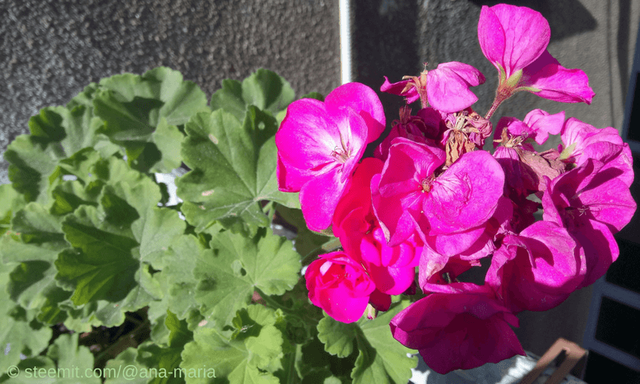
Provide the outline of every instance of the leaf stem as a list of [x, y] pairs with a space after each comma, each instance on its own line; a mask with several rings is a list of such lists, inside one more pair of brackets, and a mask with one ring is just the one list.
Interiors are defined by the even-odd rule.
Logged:
[[267, 295], [257, 287], [254, 287], [255, 290], [267, 304], [274, 308], [279, 309], [280, 309], [284, 312], [292, 314], [296, 313], [295, 312], [289, 308], [286, 307], [282, 305]]
[[297, 374], [295, 368], [295, 363], [297, 351], [296, 347], [291, 354], [291, 356], [288, 369], [287, 379], [287, 383], [290, 384], [296, 384], [299, 382]]
[[118, 338], [116, 342], [112, 344], [95, 358], [96, 362], [100, 361], [110, 352], [118, 347], [121, 347], [123, 342], [127, 339], [133, 339], [136, 334], [144, 327], [150, 325], [150, 322], [147, 318], [145, 321], [140, 323], [136, 328], [124, 335]]

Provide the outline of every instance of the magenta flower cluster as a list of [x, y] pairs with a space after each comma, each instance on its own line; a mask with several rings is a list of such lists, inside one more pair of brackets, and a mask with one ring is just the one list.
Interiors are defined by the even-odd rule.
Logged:
[[[380, 90], [406, 97], [407, 103], [420, 100], [422, 108], [413, 116], [409, 107], [403, 107], [389, 134], [376, 149], [374, 157], [362, 159], [365, 147], [380, 136], [387, 122], [377, 94], [365, 85], [352, 83], [338, 87], [322, 102], [307, 98], [292, 103], [276, 136], [279, 188], [286, 192], [299, 192], [302, 211], [309, 228], [318, 232], [331, 227], [344, 249], [324, 255], [310, 264], [305, 275], [310, 301], [336, 320], [347, 323], [357, 321], [370, 306], [381, 312], [390, 309], [391, 296], [416, 292], [416, 266], [419, 288], [427, 295], [397, 314], [390, 324], [392, 334], [402, 345], [419, 350], [426, 363], [437, 372], [474, 368], [488, 362], [497, 362], [524, 352], [511, 327], [518, 326], [518, 311], [544, 311], [559, 305], [573, 291], [596, 282], [620, 254], [613, 235], [629, 222], [637, 207], [628, 190], [633, 180], [631, 152], [614, 128], [597, 129], [574, 118], [534, 109], [521, 120], [504, 116], [494, 129], [489, 120], [500, 104], [516, 92], [527, 91], [552, 101], [590, 103], [594, 95], [584, 71], [564, 68], [546, 51], [550, 35], [549, 24], [540, 13], [527, 8], [501, 4], [482, 8], [478, 29], [480, 49], [498, 70], [499, 82], [492, 108], [483, 117], [470, 108], [478, 99], [469, 88], [484, 83], [484, 76], [472, 66], [454, 61], [393, 84], [386, 79]], [[458, 276], [486, 258], [491, 261], [483, 286], [457, 280]], [[557, 149], [538, 152], [532, 143], [543, 144], [550, 135], [560, 135], [562, 143]], [[489, 138], [495, 144], [493, 153], [482, 149]]]

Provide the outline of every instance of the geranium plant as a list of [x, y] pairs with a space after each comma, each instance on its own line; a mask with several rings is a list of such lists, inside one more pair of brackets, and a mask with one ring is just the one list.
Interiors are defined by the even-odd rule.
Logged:
[[[594, 95], [582, 70], [564, 68], [548, 54], [549, 26], [541, 15], [527, 8], [500, 5], [483, 8], [479, 25], [480, 48], [498, 70], [499, 84], [493, 106], [483, 117], [471, 108], [477, 99], [469, 88], [484, 83], [484, 75], [467, 64], [451, 62], [393, 84], [385, 80], [381, 90], [404, 96], [408, 103], [421, 102], [416, 114], [405, 106], [372, 157], [362, 159], [366, 148], [382, 135], [388, 120], [375, 91], [360, 83], [343, 84], [324, 97], [314, 92], [296, 100], [289, 83], [271, 71], [259, 70], [243, 81], [225, 80], [209, 102], [197, 86], [169, 68], [157, 68], [142, 75], [120, 74], [90, 85], [65, 106], [45, 108], [29, 121], [30, 134], [17, 137], [5, 152], [11, 184], [0, 186], [0, 281], [0, 315], [5, 331], [0, 336], [2, 381], [33, 368], [68, 369], [85, 382], [200, 383], [407, 383], [419, 352], [430, 367], [440, 373], [499, 361], [524, 352], [511, 328], [519, 323], [515, 315], [522, 310], [548, 310], [603, 275], [619, 254], [613, 235], [629, 221], [636, 208], [628, 189], [633, 179], [630, 151], [613, 128], [597, 129], [576, 119], [535, 109], [521, 120], [505, 116], [493, 130], [489, 117], [515, 92], [526, 91], [560, 102], [590, 102]], [[483, 263], [489, 266], [483, 286], [458, 280], [459, 275]], [[532, 143], [543, 144], [550, 135], [561, 135], [560, 148], [539, 153]], [[172, 198], [170, 178], [175, 178], [178, 201]], [[494, 143], [495, 151], [484, 150], [486, 140]]]

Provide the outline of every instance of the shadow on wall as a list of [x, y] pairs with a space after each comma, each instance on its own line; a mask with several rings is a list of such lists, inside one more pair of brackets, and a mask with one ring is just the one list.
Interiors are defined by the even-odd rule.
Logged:
[[[508, 0], [496, 1], [470, 0], [470, 2], [478, 6], [486, 5], [491, 6], [500, 3], [506, 3], [519, 6], [525, 6], [540, 12], [549, 22], [552, 31], [551, 42], [557, 41], [589, 31], [595, 30], [598, 26], [597, 20], [591, 14], [578, 0], [559, 1], [555, 0]], [[623, 101], [626, 97], [626, 92], [629, 81], [629, 55], [634, 52], [629, 47], [631, 28], [631, 0], [617, 0], [620, 17], [617, 21], [618, 30], [616, 38], [616, 57], [619, 70], [620, 86]], [[611, 8], [615, 0], [606, 2], [607, 10], [607, 20], [611, 20]], [[607, 25], [607, 31], [611, 26]]]
[[[354, 81], [364, 83], [376, 90], [385, 108], [386, 116], [398, 116], [398, 110], [404, 104], [403, 99], [393, 95], [380, 93], [379, 90], [384, 81], [384, 76], [392, 77], [390, 81], [398, 81], [404, 75], [416, 75], [422, 68], [419, 60], [417, 43], [418, 7], [417, 1], [383, 0], [356, 0], [352, 2], [355, 17], [353, 29]], [[399, 70], [406, 71], [399, 74]], [[394, 118], [390, 117], [388, 123]]]
[[[585, 7], [577, 0], [566, 0], [561, 2], [556, 0], [508, 0], [496, 1], [470, 0], [470, 2], [480, 7], [484, 5], [491, 6], [501, 3], [527, 7], [535, 10], [541, 13], [549, 22], [551, 30], [551, 42], [561, 40], [574, 35], [597, 29], [597, 21]], [[628, 3], [632, 0], [620, 0], [621, 3], [625, 2]]]

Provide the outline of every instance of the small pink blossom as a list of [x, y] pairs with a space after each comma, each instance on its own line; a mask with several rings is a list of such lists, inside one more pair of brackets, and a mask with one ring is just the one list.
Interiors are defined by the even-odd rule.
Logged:
[[310, 301], [315, 305], [321, 308], [330, 316], [337, 321], [348, 323], [357, 321], [363, 314], [369, 302], [370, 296], [376, 287], [360, 264], [351, 259], [346, 253], [338, 251], [323, 255], [309, 265], [305, 274], [306, 284], [309, 294]]
[[433, 293], [409, 306], [393, 318], [390, 325], [392, 334], [400, 343], [410, 348], [418, 349], [426, 364], [437, 373], [444, 374], [456, 369], [471, 369], [489, 362], [496, 363], [518, 354], [525, 354], [511, 326], [518, 326], [518, 319], [497, 301], [488, 287], [468, 285], [467, 291], [454, 294]]

